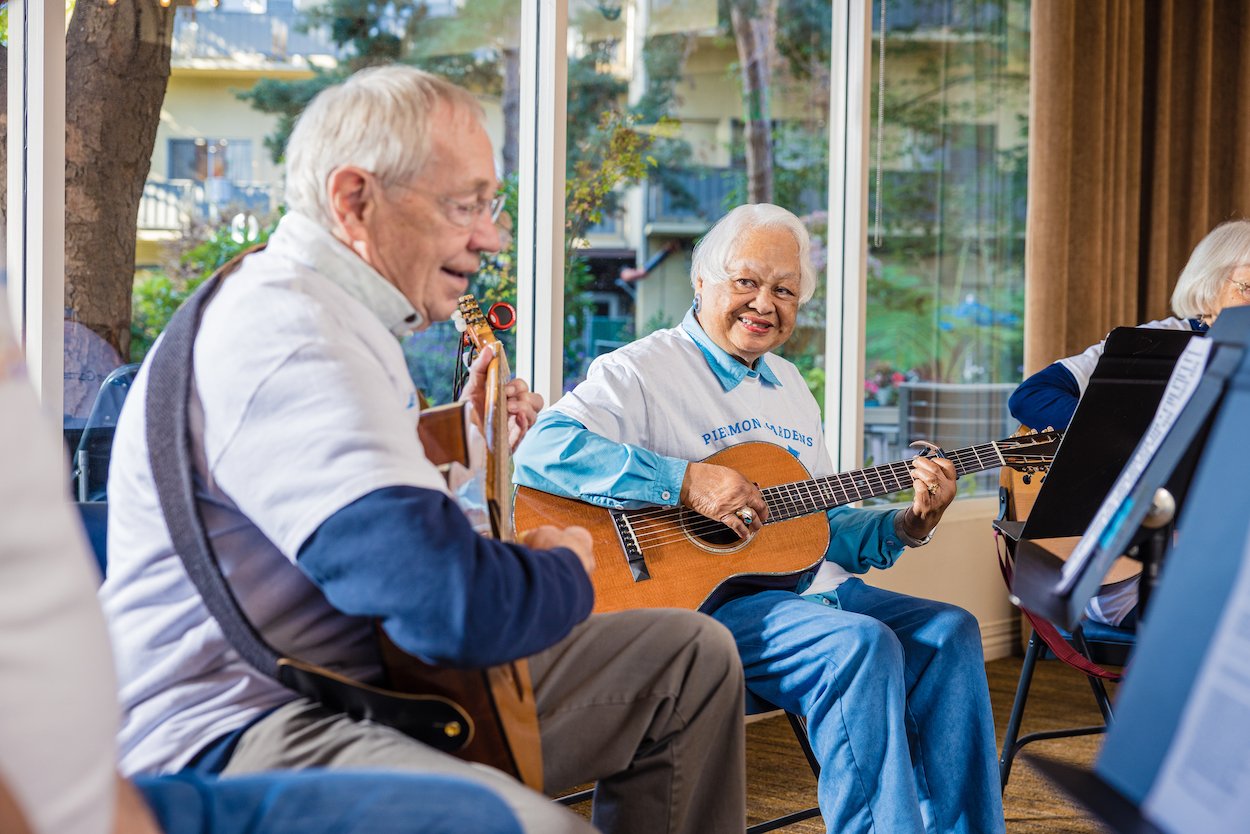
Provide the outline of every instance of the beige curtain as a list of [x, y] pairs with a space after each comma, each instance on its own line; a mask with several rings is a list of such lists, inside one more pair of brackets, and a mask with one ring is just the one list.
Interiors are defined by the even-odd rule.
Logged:
[[1025, 374], [1100, 340], [1109, 329], [1169, 315], [1170, 293], [1192, 247], [1221, 220], [1250, 215], [1250, 0], [1033, 0], [1032, 17], [1029, 197], [1026, 266]]

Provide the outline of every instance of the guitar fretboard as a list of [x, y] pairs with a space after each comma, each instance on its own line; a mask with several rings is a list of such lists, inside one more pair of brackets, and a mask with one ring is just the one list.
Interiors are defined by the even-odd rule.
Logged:
[[[787, 483], [761, 489], [769, 510], [768, 523], [780, 522], [861, 500], [904, 491], [912, 487], [912, 466], [906, 460], [883, 465], [809, 480]], [[1000, 466], [1002, 462], [994, 443], [987, 443], [946, 453], [956, 469], [956, 477]]]

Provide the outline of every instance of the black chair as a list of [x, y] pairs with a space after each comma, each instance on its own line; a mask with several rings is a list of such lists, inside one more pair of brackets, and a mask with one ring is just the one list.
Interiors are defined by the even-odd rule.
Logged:
[[74, 494], [79, 502], [96, 502], [105, 500], [109, 462], [118, 417], [130, 387], [139, 368], [140, 364], [126, 364], [115, 369], [107, 375], [101, 385], [87, 419], [73, 456], [73, 474]]
[[[1103, 719], [1103, 724], [1029, 733], [1021, 737], [1019, 734], [1035, 668], [1039, 660], [1056, 658], [1035, 629], [1029, 640], [1004, 738], [1000, 759], [1001, 788], [1005, 791], [1015, 756], [1026, 745], [1037, 741], [1105, 733], [1113, 719], [1113, 708], [1102, 677], [1095, 674], [1084, 673]], [[1072, 631], [1059, 630], [1060, 635], [1080, 654], [1098, 666], [1126, 666], [1136, 640], [1136, 631], [1106, 625], [1087, 620]]]
[[107, 503], [102, 501], [93, 501], [83, 502], [74, 502], [85, 530], [87, 538], [100, 570], [101, 576], [105, 575], [107, 555], [106, 549], [107, 535]]
[[[1058, 628], [1027, 610], [1025, 614], [1035, 626], [1028, 643], [1000, 754], [1000, 788], [1005, 791], [1015, 756], [1024, 746], [1037, 741], [1105, 733], [1113, 718], [1113, 709], [1104, 681], [1118, 681], [1120, 676], [1106, 671], [1103, 666], [1126, 666], [1137, 636], [1134, 630], [1114, 627], [1086, 620], [1071, 631]], [[1058, 658], [1086, 676], [1103, 721], [1101, 725], [1065, 728], [1019, 735], [1036, 665], [1039, 660]], [[1041, 478], [1006, 470], [1000, 476], [998, 519], [993, 522], [996, 533], [1004, 540], [1006, 553], [1000, 555], [1000, 564], [1009, 590], [1014, 549], [1041, 485]], [[1042, 631], [1050, 635], [1050, 645]]]

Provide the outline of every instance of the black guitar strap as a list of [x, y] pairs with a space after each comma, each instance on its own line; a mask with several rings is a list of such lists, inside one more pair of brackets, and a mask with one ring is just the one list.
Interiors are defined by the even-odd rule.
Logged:
[[159, 502], [174, 546], [190, 578], [230, 645], [254, 668], [304, 696], [359, 719], [369, 719], [389, 725], [439, 749], [454, 753], [470, 739], [472, 722], [458, 705], [443, 697], [394, 692], [354, 681], [309, 663], [284, 656], [267, 643], [247, 617], [226, 580], [203, 523], [195, 487], [195, 457], [189, 422], [192, 394], [194, 340], [205, 309], [224, 279], [240, 264], [246, 252], [221, 268], [186, 300], [173, 317], [150, 361], [145, 407], [146, 435], [149, 458]]

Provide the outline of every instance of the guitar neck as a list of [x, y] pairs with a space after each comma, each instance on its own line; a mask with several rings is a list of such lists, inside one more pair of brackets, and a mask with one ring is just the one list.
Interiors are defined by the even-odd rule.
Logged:
[[[762, 489], [762, 493], [769, 509], [768, 523], [780, 522], [862, 500], [897, 493], [912, 487], [912, 467], [906, 460], [893, 463], [804, 481], [792, 482]], [[954, 465], [957, 477], [1001, 466], [1003, 460], [995, 444], [991, 442], [948, 452], [947, 456]]]

